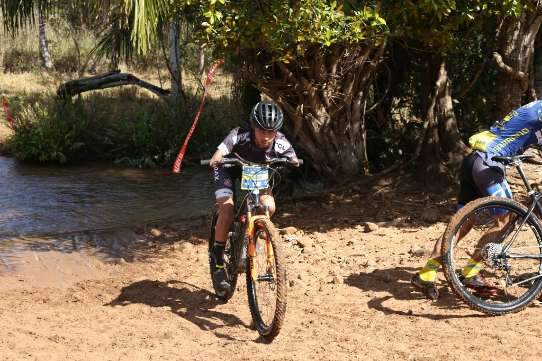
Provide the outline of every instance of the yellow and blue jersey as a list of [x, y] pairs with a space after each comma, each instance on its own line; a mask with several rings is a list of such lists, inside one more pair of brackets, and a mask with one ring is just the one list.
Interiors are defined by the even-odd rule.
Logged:
[[536, 100], [513, 111], [501, 120], [494, 123], [489, 130], [478, 133], [469, 138], [469, 143], [472, 148], [479, 151], [484, 152], [492, 156], [513, 156], [522, 153], [528, 146], [536, 144], [542, 144], [542, 100]]

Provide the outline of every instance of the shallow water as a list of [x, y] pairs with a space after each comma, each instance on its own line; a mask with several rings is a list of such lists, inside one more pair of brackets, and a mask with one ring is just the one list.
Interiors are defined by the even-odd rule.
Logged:
[[115, 227], [125, 227], [137, 225], [156, 219], [185, 218], [208, 213], [213, 201], [213, 186], [210, 170], [202, 167], [185, 167], [180, 174], [174, 174], [168, 169], [143, 170], [139, 169], [124, 169], [107, 165], [93, 165], [66, 167], [49, 167], [19, 163], [10, 158], [0, 157], [0, 238], [23, 236], [44, 236], [67, 232], [90, 231]]
[[[139, 247], [148, 243], [144, 234], [134, 232], [145, 225], [155, 223], [166, 225], [170, 222], [175, 223], [186, 218], [208, 215], [214, 200], [214, 184], [209, 167], [185, 167], [180, 174], [174, 174], [168, 169], [144, 169], [122, 168], [101, 164], [65, 167], [57, 167], [33, 165], [18, 162], [10, 158], [0, 157], [0, 253], [0, 276], [4, 277], [2, 282], [19, 285], [20, 281], [42, 283], [45, 278], [52, 283], [80, 279], [91, 272], [98, 272], [99, 267], [92, 266], [96, 257], [107, 262], [129, 262], [153, 256], [152, 247]], [[310, 188], [304, 186], [299, 192], [304, 193]]]

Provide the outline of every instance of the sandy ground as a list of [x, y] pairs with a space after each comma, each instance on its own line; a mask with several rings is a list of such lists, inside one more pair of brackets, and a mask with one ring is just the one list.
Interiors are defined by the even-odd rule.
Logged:
[[[355, 186], [351, 190], [283, 205], [274, 221], [282, 228], [294, 227], [283, 241], [289, 275], [288, 308], [282, 333], [270, 344], [263, 343], [253, 328], [247, 303], [245, 280], [241, 279], [235, 296], [225, 305], [213, 297], [208, 271], [206, 244], [208, 219], [199, 219], [149, 227], [135, 232], [128, 230], [100, 235], [117, 246], [110, 248], [82, 247], [58, 240], [24, 240], [25, 250], [11, 257], [4, 256], [0, 265], [0, 360], [429, 360], [539, 360], [542, 349], [539, 306], [532, 306], [521, 313], [493, 318], [477, 313], [458, 301], [443, 283], [439, 302], [429, 302], [411, 288], [409, 280], [431, 249], [433, 240], [441, 234], [452, 212], [453, 200], [448, 196], [427, 194], [405, 176], [398, 175], [366, 185]], [[378, 225], [372, 230], [366, 229], [364, 221]]]

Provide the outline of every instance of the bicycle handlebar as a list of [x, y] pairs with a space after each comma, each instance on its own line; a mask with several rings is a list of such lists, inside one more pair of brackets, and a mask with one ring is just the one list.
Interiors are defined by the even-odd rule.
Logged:
[[[238, 158], [222, 158], [219, 162], [219, 164], [224, 165], [245, 165], [260, 164], [256, 163], [244, 161]], [[292, 165], [296, 164], [287, 158], [273, 158], [262, 164], [272, 165], [277, 164], [284, 164]], [[210, 159], [200, 160], [200, 165], [210, 165]], [[303, 160], [298, 158], [299, 165], [303, 165]]]

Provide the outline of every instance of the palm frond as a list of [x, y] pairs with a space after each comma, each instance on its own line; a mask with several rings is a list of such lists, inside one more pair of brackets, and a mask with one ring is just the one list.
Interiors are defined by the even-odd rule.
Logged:
[[165, 21], [164, 20], [171, 17], [171, 9], [169, 1], [165, 0], [124, 0], [124, 9], [129, 18], [133, 19], [131, 39], [135, 49], [139, 53], [144, 54], [150, 49], [151, 45], [158, 37], [160, 32], [161, 26]]
[[0, 0], [0, 10], [4, 18], [4, 30], [9, 33], [17, 34], [18, 30], [27, 25], [34, 26], [36, 22], [36, 14], [40, 13], [47, 15], [54, 7], [54, 2], [50, 0]]

